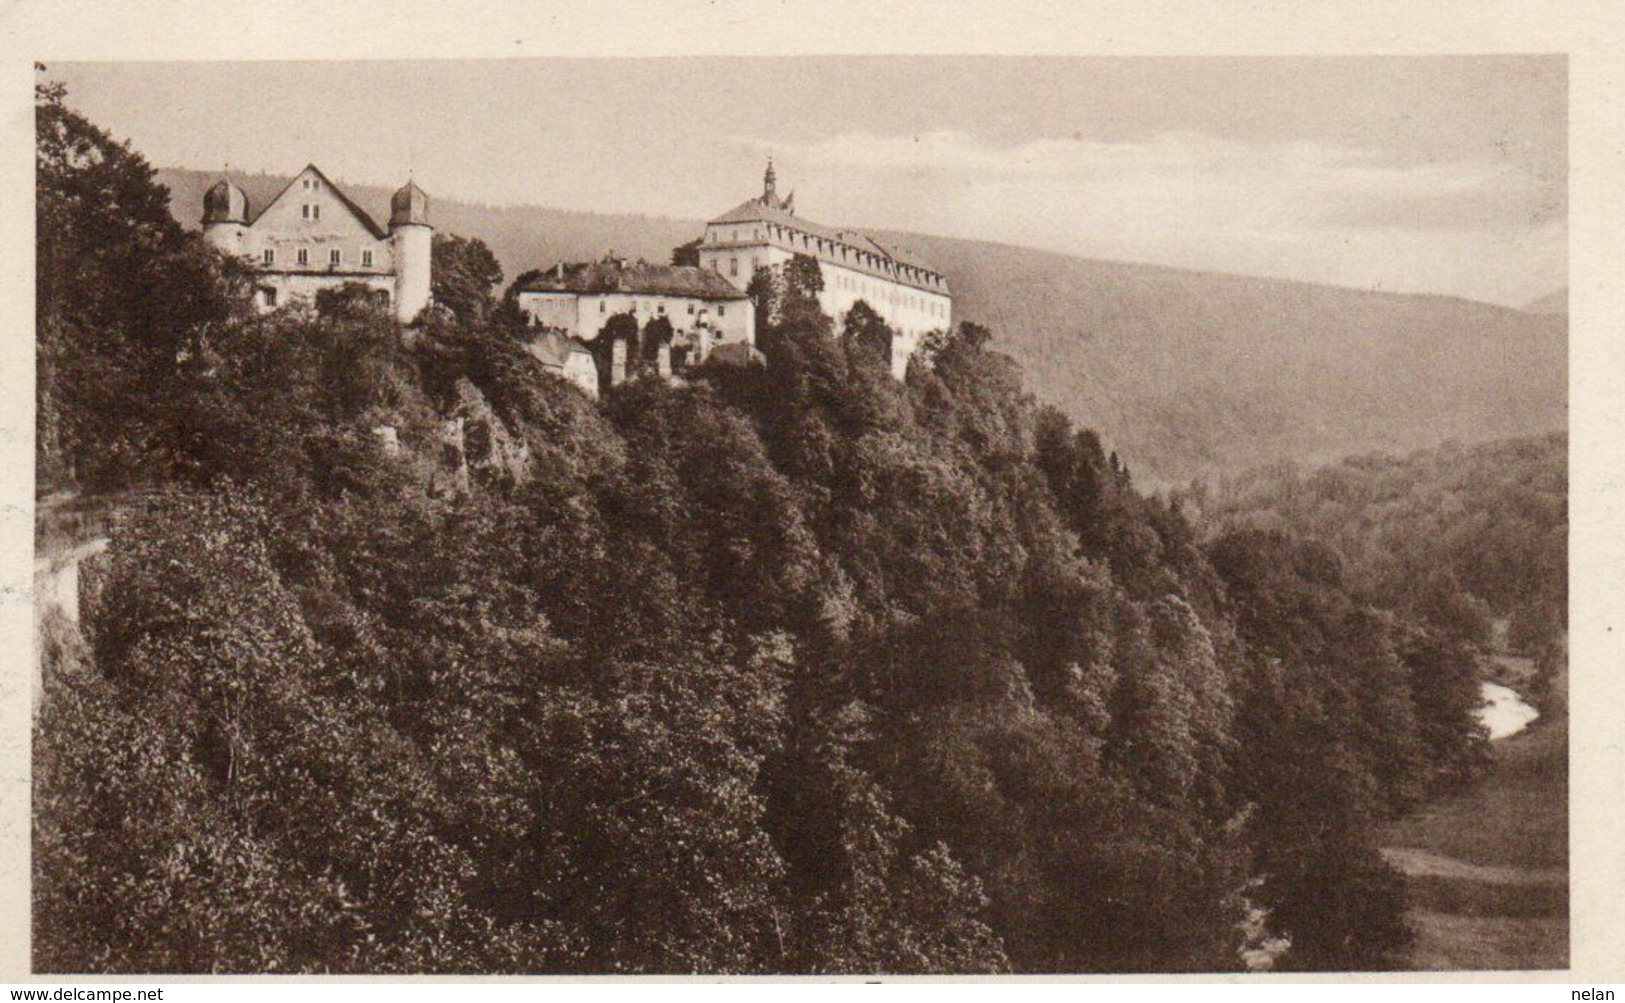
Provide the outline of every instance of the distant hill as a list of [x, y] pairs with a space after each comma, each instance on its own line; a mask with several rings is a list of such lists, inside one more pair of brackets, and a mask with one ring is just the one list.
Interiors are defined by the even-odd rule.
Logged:
[[[1404, 452], [1450, 439], [1471, 442], [1566, 428], [1566, 316], [1530, 313], [1452, 298], [1404, 295], [1088, 259], [1008, 245], [907, 233], [882, 233], [935, 263], [953, 284], [956, 316], [992, 326], [1002, 347], [1023, 364], [1034, 392], [1102, 432], [1143, 483], [1168, 483], [1288, 459], [1313, 462], [1369, 451]], [[701, 221], [588, 213], [533, 207], [489, 206], [438, 199], [430, 212], [440, 230], [482, 239], [500, 259], [508, 277], [564, 259], [595, 257], [612, 248], [627, 256], [666, 261], [671, 248], [700, 234]], [[190, 170], [162, 170], [180, 220], [195, 227], [204, 191], [218, 175]], [[236, 178], [254, 206], [264, 205], [288, 179], [252, 174]], [[388, 189], [345, 186], [381, 222], [388, 220]]]
[[1530, 302], [1524, 305], [1523, 310], [1528, 313], [1547, 314], [1558, 314], [1567, 315], [1569, 292], [1568, 288], [1564, 287]]

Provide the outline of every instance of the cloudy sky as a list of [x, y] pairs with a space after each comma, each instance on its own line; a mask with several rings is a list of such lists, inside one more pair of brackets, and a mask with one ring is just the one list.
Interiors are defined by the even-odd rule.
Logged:
[[1288, 58], [855, 58], [59, 64], [47, 73], [69, 85], [70, 102], [159, 165], [292, 172], [312, 160], [337, 179], [398, 185], [410, 171], [432, 195], [479, 201], [704, 218], [758, 192], [763, 161], [771, 153], [802, 214], [824, 223], [914, 230], [1015, 243], [1083, 255], [1520, 304], [1566, 284], [1567, 202], [1566, 67], [1562, 57]]

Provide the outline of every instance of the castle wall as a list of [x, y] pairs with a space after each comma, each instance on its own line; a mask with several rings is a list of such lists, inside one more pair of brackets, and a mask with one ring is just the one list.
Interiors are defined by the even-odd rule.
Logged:
[[[395, 250], [389, 238], [378, 239], [332, 189], [330, 185], [312, 170], [306, 170], [246, 229], [241, 242], [241, 251], [262, 272], [311, 272], [344, 273], [354, 276], [391, 275], [395, 266]], [[272, 261], [265, 261], [265, 251], [272, 251]], [[331, 263], [335, 250], [339, 256], [339, 264]], [[305, 251], [305, 261], [299, 261], [299, 251]], [[364, 260], [370, 251], [370, 264]]]
[[695, 297], [630, 293], [590, 294], [544, 291], [519, 292], [519, 305], [535, 324], [559, 329], [571, 336], [589, 340], [595, 338], [611, 317], [617, 314], [631, 313], [642, 327], [654, 318], [663, 316], [672, 324], [674, 336], [691, 339], [701, 324], [710, 329], [711, 345], [738, 341], [754, 345], [754, 310], [749, 300], [721, 301]]
[[[255, 304], [261, 312], [283, 307], [292, 302], [313, 300], [317, 292], [324, 289], [336, 289], [349, 282], [357, 282], [379, 293], [387, 304], [394, 304], [395, 284], [393, 277], [362, 274], [322, 273], [311, 274], [280, 271], [263, 272], [255, 277]], [[275, 290], [274, 303], [267, 296], [267, 290]]]
[[[909, 358], [929, 331], [948, 329], [951, 323], [951, 296], [892, 281], [817, 256], [824, 283], [819, 307], [840, 325], [855, 302], [864, 301], [898, 332], [891, 362], [894, 377], [904, 378]], [[725, 244], [714, 246], [701, 244], [700, 266], [711, 269], [742, 289], [747, 287], [755, 269], [785, 264], [794, 257], [795, 251], [765, 241], [760, 244]], [[731, 224], [712, 228], [724, 241], [736, 233], [746, 241], [762, 227], [749, 224]]]
[[404, 323], [412, 321], [430, 302], [431, 290], [432, 229], [425, 225], [409, 224], [396, 227], [392, 235], [396, 268], [395, 305], [397, 319]]

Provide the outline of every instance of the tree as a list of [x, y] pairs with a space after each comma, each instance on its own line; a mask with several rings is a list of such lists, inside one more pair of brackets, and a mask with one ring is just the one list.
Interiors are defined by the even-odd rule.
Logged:
[[433, 236], [431, 258], [431, 289], [435, 303], [448, 309], [461, 323], [470, 325], [485, 323], [496, 308], [496, 289], [501, 285], [503, 274], [496, 257], [481, 240], [436, 232]]
[[878, 313], [861, 298], [847, 311], [842, 334], [843, 340], [852, 348], [884, 363], [889, 369], [895, 333]]
[[675, 266], [690, 267], [700, 267], [699, 248], [703, 241], [703, 237], [695, 239], [672, 249], [671, 256], [671, 264]]
[[816, 301], [825, 288], [821, 267], [817, 259], [810, 255], [797, 253], [783, 266], [786, 295], [799, 298], [805, 301]]
[[65, 480], [95, 489], [120, 487], [166, 467], [154, 426], [178, 374], [177, 360], [184, 357], [203, 331], [249, 311], [247, 271], [240, 263], [223, 258], [179, 226], [170, 213], [168, 190], [154, 182], [155, 171], [142, 157], [66, 106], [63, 85], [43, 82], [36, 84], [36, 291], [39, 366], [37, 424], [41, 481]]

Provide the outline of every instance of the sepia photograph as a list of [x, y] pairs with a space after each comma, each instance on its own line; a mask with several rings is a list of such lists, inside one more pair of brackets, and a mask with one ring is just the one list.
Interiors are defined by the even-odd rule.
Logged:
[[751, 55], [719, 56], [105, 60], [35, 58], [33, 72], [33, 550], [27, 952], [32, 975], [864, 976], [1559, 972], [1570, 968], [1570, 59], [1562, 53], [1279, 55]]

